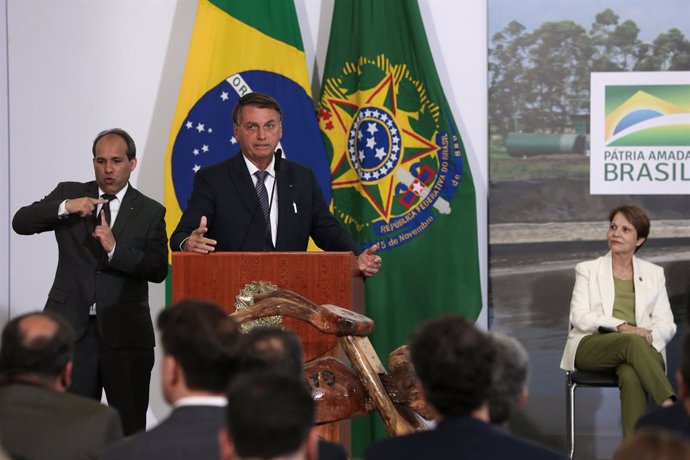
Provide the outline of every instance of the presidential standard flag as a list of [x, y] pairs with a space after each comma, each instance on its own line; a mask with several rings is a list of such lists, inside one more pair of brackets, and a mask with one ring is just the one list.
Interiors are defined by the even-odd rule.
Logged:
[[465, 150], [437, 74], [416, 0], [336, 0], [334, 9], [318, 115], [330, 165], [334, 214], [363, 247], [378, 243], [383, 261], [382, 271], [366, 283], [366, 315], [374, 319], [376, 328], [370, 337], [380, 357], [385, 361], [389, 352], [406, 342], [410, 333], [426, 319], [453, 312], [475, 320], [482, 307], [478, 258], [475, 190]]
[[283, 134], [281, 146], [285, 157], [310, 167], [316, 174], [325, 196], [330, 200], [330, 185], [327, 162], [316, 118], [299, 26], [293, 0], [199, 0], [198, 8], [185, 70], [166, 152], [165, 173], [165, 203], [168, 235], [172, 234], [185, 208], [192, 189], [194, 174], [202, 167], [222, 161], [240, 151], [233, 132], [232, 111], [238, 100], [245, 93], [255, 91], [267, 93], [278, 101], [283, 112]]

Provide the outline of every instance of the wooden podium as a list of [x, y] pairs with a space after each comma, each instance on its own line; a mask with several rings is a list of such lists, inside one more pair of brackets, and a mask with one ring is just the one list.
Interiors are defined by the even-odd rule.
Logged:
[[[331, 304], [363, 313], [363, 279], [359, 275], [353, 255], [348, 252], [230, 252], [205, 255], [175, 252], [172, 257], [172, 301], [176, 302], [189, 298], [202, 299], [215, 302], [231, 313], [235, 311], [236, 298], [244, 286], [254, 281], [265, 281], [297, 293], [317, 304]], [[297, 320], [283, 318], [283, 326], [296, 332], [302, 338], [306, 362], [332, 351], [337, 343], [335, 336], [323, 334], [311, 325]]]
[[[356, 261], [351, 252], [229, 252], [204, 255], [178, 252], [172, 254], [172, 301], [176, 302], [190, 298], [201, 299], [215, 302], [231, 313], [235, 311], [236, 297], [245, 286], [254, 281], [265, 281], [297, 293], [317, 304], [332, 304], [358, 312], [363, 313], [364, 282], [356, 266]], [[296, 332], [302, 340], [306, 362], [324, 355], [340, 356], [335, 336], [322, 333], [310, 324], [290, 318], [283, 318], [283, 327]], [[349, 421], [320, 425], [321, 435], [334, 442], [341, 442], [349, 452]]]

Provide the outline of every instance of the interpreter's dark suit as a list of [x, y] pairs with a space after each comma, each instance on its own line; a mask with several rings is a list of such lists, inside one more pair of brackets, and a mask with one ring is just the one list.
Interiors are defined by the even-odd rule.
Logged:
[[220, 456], [218, 435], [220, 430], [224, 425], [224, 408], [216, 406], [183, 406], [174, 409], [168, 418], [149, 431], [136, 435], [113, 446], [104, 453], [103, 460], [191, 460], [217, 460]]
[[[63, 218], [58, 218], [58, 207], [63, 200], [84, 197], [98, 198], [98, 186], [94, 180], [86, 183], [62, 182], [47, 196], [41, 200], [18, 210], [13, 219], [13, 228], [17, 233], [25, 235], [54, 230], [59, 252], [58, 265], [45, 307], [66, 317], [75, 330], [78, 339], [85, 335], [90, 320], [89, 309], [96, 302], [98, 346], [104, 345], [112, 349], [134, 350], [138, 357], [143, 354], [144, 359], [138, 359], [134, 368], [108, 370], [108, 362], [99, 363], [101, 372], [107, 381], [106, 392], [109, 402], [120, 410], [126, 435], [145, 426], [145, 414], [148, 403], [148, 384], [153, 363], [154, 332], [148, 302], [148, 282], [162, 282], [167, 274], [167, 240], [164, 220], [165, 208], [157, 202], [140, 193], [130, 185], [122, 200], [112, 231], [117, 245], [110, 261], [100, 244], [92, 235], [97, 219], [95, 215], [84, 218], [75, 213]], [[75, 353], [73, 385], [79, 386], [83, 367]], [[126, 399], [133, 397], [136, 410], [132, 420], [132, 408], [119, 400], [121, 395]]]
[[[242, 154], [238, 154], [223, 162], [204, 168], [196, 173], [192, 192], [186, 209], [176, 229], [171, 236], [170, 243], [172, 251], [180, 251], [180, 245], [199, 224], [202, 216], [207, 216], [209, 229], [205, 236], [218, 242], [214, 251], [266, 251], [265, 231], [266, 225], [259, 203], [255, 187]], [[305, 251], [310, 235], [320, 248], [327, 251], [352, 251], [359, 255], [361, 250], [330, 212], [313, 173], [310, 169], [284, 159], [277, 175], [278, 219], [276, 244], [275, 251]]]
[[365, 460], [417, 460], [421, 459], [484, 460], [563, 460], [567, 457], [526, 440], [515, 437], [493, 426], [471, 417], [458, 417], [441, 421], [436, 428], [429, 431], [418, 432], [405, 436], [390, 438], [373, 445], [365, 453]]
[[3, 447], [10, 455], [33, 460], [56, 460], [99, 459], [104, 448], [122, 437], [120, 420], [116, 411], [95, 401], [71, 394], [26, 384], [12, 384], [0, 387], [0, 431]]

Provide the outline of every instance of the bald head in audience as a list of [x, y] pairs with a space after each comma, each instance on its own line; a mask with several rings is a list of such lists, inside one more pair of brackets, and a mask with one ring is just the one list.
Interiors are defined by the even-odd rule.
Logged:
[[69, 385], [72, 367], [72, 360], [74, 337], [73, 331], [69, 324], [60, 316], [49, 312], [24, 314], [14, 319], [7, 324], [2, 334], [2, 347], [0, 351], [0, 379], [10, 383], [17, 382], [36, 384], [58, 391], [64, 392]]
[[115, 410], [96, 401], [66, 392], [70, 384], [74, 346], [74, 333], [70, 325], [59, 315], [49, 312], [35, 312], [16, 317], [7, 324], [2, 333], [0, 353], [0, 430], [2, 436], [2, 447], [14, 458], [23, 458], [37, 460], [73, 460], [79, 458], [100, 458], [105, 447], [122, 438], [121, 419]]

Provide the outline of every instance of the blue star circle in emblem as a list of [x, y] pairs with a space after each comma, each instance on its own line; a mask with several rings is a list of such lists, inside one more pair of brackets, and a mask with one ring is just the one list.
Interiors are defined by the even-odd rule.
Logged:
[[379, 107], [368, 106], [360, 108], [350, 129], [348, 137], [348, 156], [353, 167], [363, 182], [374, 182], [379, 180], [393, 172], [398, 164], [401, 156], [401, 145], [400, 132], [393, 117], [386, 111]]

